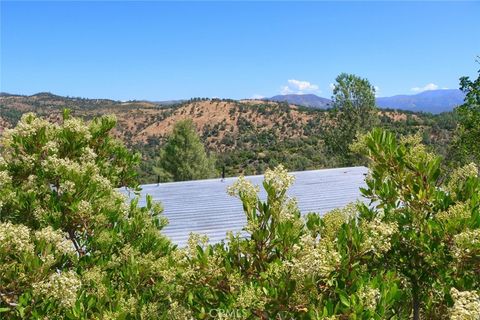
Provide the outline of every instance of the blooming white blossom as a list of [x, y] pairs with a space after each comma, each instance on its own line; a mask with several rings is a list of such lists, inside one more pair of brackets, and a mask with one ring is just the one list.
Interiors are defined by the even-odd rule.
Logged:
[[53, 126], [50, 122], [46, 120], [41, 118], [37, 118], [34, 113], [24, 113], [14, 129], [8, 129], [4, 130], [3, 134], [2, 145], [7, 146], [11, 145], [14, 136], [19, 137], [32, 137], [38, 132], [43, 129], [47, 130]]
[[89, 215], [92, 211], [92, 206], [90, 202], [84, 200], [80, 200], [77, 206], [77, 209], [80, 215], [85, 216]]
[[480, 319], [480, 296], [478, 292], [474, 291], [460, 291], [453, 287], [450, 292], [452, 297], [454, 301], [454, 305], [450, 310], [450, 316], [452, 320], [476, 320]]
[[378, 301], [380, 298], [380, 291], [378, 288], [374, 288], [367, 286], [363, 286], [365, 287], [361, 287], [357, 293], [357, 295], [365, 308], [374, 311], [376, 308]]
[[34, 246], [31, 237], [30, 229], [26, 226], [18, 224], [13, 224], [10, 222], [2, 222], [0, 225], [0, 248], [5, 249], [5, 248], [12, 253], [19, 254], [25, 253], [29, 254], [33, 254], [34, 250]]
[[437, 218], [440, 220], [447, 221], [452, 220], [463, 219], [467, 219], [471, 216], [471, 212], [469, 207], [466, 203], [460, 202], [461, 203], [456, 203], [456, 204], [449, 207], [447, 211], [441, 212], [437, 214]]
[[69, 131], [74, 133], [79, 136], [82, 136], [87, 140], [91, 139], [91, 134], [89, 129], [84, 123], [81, 119], [72, 117], [64, 121], [63, 126], [63, 128]]
[[350, 204], [343, 208], [338, 208], [328, 212], [322, 216], [322, 220], [324, 225], [321, 236], [322, 238], [335, 239], [338, 231], [344, 223], [345, 223], [350, 219], [356, 215], [356, 208], [355, 204]]
[[291, 267], [293, 279], [294, 278], [298, 280], [305, 278], [314, 276], [314, 277], [318, 276], [322, 278], [326, 278], [337, 268], [340, 263], [341, 257], [339, 252], [335, 248], [335, 243], [333, 242], [322, 240], [318, 241], [309, 235], [305, 235], [300, 239], [301, 247], [294, 248], [298, 252], [298, 256], [293, 259], [291, 263], [287, 263]]
[[457, 169], [451, 174], [450, 179], [445, 188], [452, 196], [456, 197], [456, 191], [457, 186], [464, 181], [469, 177], [477, 177], [478, 175], [478, 169], [475, 163], [471, 163], [469, 164], [464, 166]]
[[92, 148], [88, 147], [84, 147], [82, 153], [82, 158], [83, 162], [90, 162], [95, 161], [95, 160], [97, 157], [97, 155]]
[[236, 196], [242, 199], [242, 200], [253, 207], [256, 203], [258, 198], [257, 195], [259, 191], [259, 187], [253, 185], [250, 181], [246, 180], [244, 176], [240, 176], [235, 182], [235, 183], [227, 188], [228, 194], [232, 196]]
[[50, 226], [42, 229], [35, 232], [35, 236], [38, 240], [43, 241], [54, 246], [55, 249], [63, 254], [74, 254], [75, 250], [71, 241], [67, 239], [67, 235], [59, 230], [55, 230]]
[[264, 294], [260, 288], [252, 285], [247, 285], [242, 288], [240, 293], [236, 299], [235, 306], [242, 310], [254, 309], [259, 310], [263, 310], [265, 305], [266, 301]]
[[81, 286], [81, 282], [76, 273], [72, 271], [66, 271], [68, 272], [56, 273], [52, 274], [47, 280], [37, 283], [33, 284], [34, 294], [41, 297], [50, 298], [58, 302], [62, 307], [69, 308], [75, 304], [77, 296], [77, 293]]
[[12, 180], [11, 176], [9, 175], [7, 171], [0, 171], [0, 187], [5, 186], [10, 184]]
[[58, 192], [61, 194], [67, 194], [65, 193], [71, 194], [75, 193], [75, 183], [71, 181], [65, 181], [61, 183], [60, 184]]
[[203, 235], [191, 232], [187, 241], [187, 252], [188, 252], [190, 256], [194, 256], [196, 254], [197, 250], [197, 246], [199, 246], [203, 248], [207, 246], [209, 240], [207, 235]]
[[281, 164], [272, 170], [270, 169], [266, 170], [264, 177], [264, 181], [278, 191], [284, 191], [288, 189], [293, 183], [295, 178], [291, 175], [288, 172]]
[[43, 150], [49, 153], [50, 154], [57, 154], [59, 150], [58, 151], [59, 146], [57, 142], [52, 140], [51, 140], [47, 142], [43, 148]]
[[391, 246], [391, 239], [392, 235], [398, 231], [398, 227], [396, 223], [385, 223], [378, 219], [375, 219], [361, 226], [365, 232], [366, 236], [362, 244], [362, 251], [366, 252], [370, 252], [378, 256], [390, 250]]
[[468, 256], [474, 254], [480, 254], [480, 229], [475, 229], [473, 230], [468, 230], [454, 236], [454, 240], [453, 253], [454, 257], [458, 259], [462, 259], [463, 257]]

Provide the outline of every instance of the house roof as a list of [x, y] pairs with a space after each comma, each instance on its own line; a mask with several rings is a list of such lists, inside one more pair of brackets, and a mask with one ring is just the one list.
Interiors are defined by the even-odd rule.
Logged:
[[[227, 194], [227, 187], [233, 184], [237, 177], [223, 179], [214, 179], [154, 184], [142, 185], [141, 197], [139, 204], [144, 206], [146, 194], [150, 194], [155, 201], [160, 201], [164, 208], [164, 215], [169, 219], [169, 224], [162, 232], [180, 247], [185, 246], [191, 232], [208, 235], [211, 243], [219, 242], [225, 238], [227, 231], [240, 232], [246, 223], [246, 219], [240, 200]], [[362, 167], [350, 167], [348, 168], [341, 168], [291, 172], [295, 177], [295, 182], [288, 192], [289, 196], [296, 198], [302, 214], [313, 212], [323, 214], [335, 208], [342, 207], [361, 198], [359, 187], [364, 186], [365, 175], [369, 169]], [[261, 186], [263, 179], [262, 175], [245, 177], [253, 183]], [[261, 187], [260, 198], [265, 199], [265, 191]]]

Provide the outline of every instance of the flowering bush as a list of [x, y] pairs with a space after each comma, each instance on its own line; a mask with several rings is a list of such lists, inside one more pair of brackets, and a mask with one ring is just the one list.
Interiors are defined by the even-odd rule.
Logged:
[[[478, 168], [473, 164], [460, 168], [449, 176], [441, 172], [440, 158], [431, 153], [421, 144], [418, 136], [398, 139], [391, 133], [376, 129], [360, 138], [354, 149], [360, 151], [370, 159], [370, 174], [366, 181], [368, 187], [362, 190], [363, 195], [371, 201], [369, 206], [364, 204], [360, 208], [360, 219], [376, 219], [396, 225], [398, 232], [392, 234], [391, 249], [384, 255], [384, 264], [403, 279], [401, 288], [410, 300], [413, 318], [442, 319], [449, 315], [448, 308], [452, 306], [452, 289], [464, 291], [478, 291], [480, 287], [480, 248], [478, 238], [480, 227], [480, 180], [478, 176]], [[454, 309], [458, 309], [459, 303], [455, 303]], [[458, 314], [458, 310], [450, 314]]]
[[125, 197], [115, 190], [119, 185], [128, 185], [135, 189], [135, 167], [140, 157], [129, 152], [122, 144], [110, 137], [109, 133], [116, 123], [113, 117], [98, 118], [87, 124], [80, 119], [72, 118], [66, 112], [62, 124], [52, 124], [31, 114], [24, 115], [16, 128], [5, 131], [1, 141], [0, 180], [0, 318], [39, 318], [62, 319], [135, 317], [142, 314], [144, 318], [154, 318], [158, 309], [165, 309], [168, 304], [164, 297], [169, 288], [165, 288], [159, 271], [172, 248], [169, 241], [159, 233], [166, 222], [161, 216], [161, 207], [149, 201], [146, 208], [138, 208], [136, 199], [129, 206]]
[[116, 189], [120, 184], [136, 188], [134, 168], [139, 159], [108, 135], [115, 122], [109, 117], [96, 119], [89, 123], [65, 115], [63, 124], [52, 124], [30, 114], [24, 116], [16, 128], [4, 132], [0, 162], [0, 316], [8, 318], [49, 319], [418, 319], [478, 319], [480, 315], [480, 179], [475, 164], [465, 167], [450, 175], [442, 173], [439, 159], [420, 144], [417, 137], [396, 138], [393, 134], [377, 129], [359, 138], [353, 149], [360, 152], [370, 160], [370, 172], [362, 192], [367, 201], [334, 210], [322, 216], [314, 213], [302, 216], [295, 201], [287, 193], [294, 180], [282, 166], [266, 171], [263, 186], [267, 195], [266, 200], [259, 199], [259, 188], [241, 176], [227, 192], [242, 202], [247, 221], [243, 234], [229, 234], [224, 242], [211, 245], [205, 236], [192, 234], [186, 248], [176, 248], [160, 233], [166, 222], [161, 214], [162, 208], [148, 197], [146, 208], [138, 208], [138, 198], [129, 203]]

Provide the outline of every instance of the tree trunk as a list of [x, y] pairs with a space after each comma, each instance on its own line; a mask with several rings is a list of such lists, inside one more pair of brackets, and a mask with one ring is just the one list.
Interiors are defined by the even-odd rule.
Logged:
[[413, 320], [420, 320], [420, 302], [419, 297], [418, 290], [414, 288], [412, 291], [412, 302], [413, 316]]

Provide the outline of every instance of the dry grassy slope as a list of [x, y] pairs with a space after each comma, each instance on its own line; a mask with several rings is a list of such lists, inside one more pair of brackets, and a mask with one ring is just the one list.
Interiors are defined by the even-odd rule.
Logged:
[[[20, 113], [33, 112], [46, 117], [53, 121], [59, 121], [64, 107], [70, 108], [73, 115], [89, 118], [103, 114], [116, 114], [118, 121], [114, 134], [129, 143], [138, 143], [147, 142], [148, 138], [159, 139], [166, 137], [172, 130], [175, 123], [180, 120], [191, 119], [200, 134], [205, 136], [210, 148], [217, 149], [225, 149], [219, 146], [219, 142], [227, 135], [237, 136], [243, 133], [238, 131], [247, 128], [252, 132], [260, 132], [269, 130], [280, 138], [298, 137], [304, 135], [302, 126], [313, 117], [310, 113], [298, 110], [297, 106], [281, 107], [279, 103], [250, 100], [239, 102], [231, 100], [226, 101], [216, 100], [191, 101], [175, 107], [163, 107], [147, 102], [124, 103], [108, 100], [76, 99], [59, 97], [50, 95], [39, 95], [35, 96], [0, 96], [0, 105], [3, 110], [15, 110]], [[13, 120], [0, 118], [0, 123], [2, 128], [14, 126]]]
[[[275, 135], [279, 139], [297, 138], [307, 135], [306, 127], [309, 122], [314, 123], [318, 127], [319, 122], [324, 121], [323, 112], [306, 111], [295, 106], [255, 100], [234, 101], [230, 100], [212, 100], [190, 101], [178, 106], [170, 107], [161, 107], [151, 102], [123, 102], [101, 99], [84, 99], [68, 98], [47, 94], [40, 94], [32, 96], [0, 96], [0, 132], [6, 127], [14, 126], [12, 117], [8, 118], [2, 116], [13, 110], [18, 113], [35, 112], [54, 121], [60, 121], [62, 109], [66, 107], [71, 109], [73, 114], [89, 119], [102, 114], [116, 114], [118, 123], [114, 134], [129, 144], [138, 143], [146, 143], [149, 138], [156, 139], [163, 139], [171, 132], [174, 125], [177, 121], [191, 118], [199, 133], [205, 137], [209, 148], [220, 151], [235, 148], [237, 138], [248, 133], [258, 135], [264, 132]], [[396, 121], [403, 121], [407, 118], [404, 113], [380, 111]], [[225, 143], [225, 138], [229, 138], [234, 143]]]
[[[215, 145], [224, 138], [227, 134], [237, 136], [243, 132], [238, 132], [247, 126], [252, 132], [273, 131], [278, 138], [289, 138], [303, 136], [303, 125], [313, 118], [309, 113], [299, 111], [297, 107], [291, 106], [286, 113], [278, 104], [270, 104], [243, 102], [211, 100], [206, 101], [190, 102], [179, 108], [174, 110], [161, 121], [153, 121], [146, 126], [135, 135], [134, 139], [138, 141], [145, 141], [149, 137], [163, 137], [171, 132], [175, 123], [180, 120], [191, 119], [199, 132], [205, 135], [210, 131], [215, 132], [208, 137], [206, 142], [210, 145]], [[287, 126], [291, 130], [284, 130]]]

